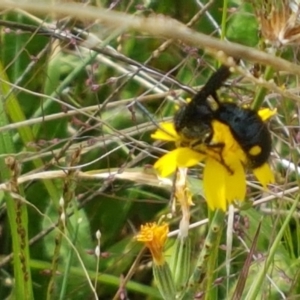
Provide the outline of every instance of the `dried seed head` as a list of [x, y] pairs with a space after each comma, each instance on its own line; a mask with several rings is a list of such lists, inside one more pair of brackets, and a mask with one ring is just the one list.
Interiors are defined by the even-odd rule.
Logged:
[[260, 4], [255, 3], [254, 5], [257, 17], [258, 17], [261, 33], [266, 42], [270, 44], [275, 48], [277, 48], [288, 45], [294, 45], [300, 43], [300, 20], [299, 16], [300, 10], [300, 4], [285, 0], [284, 1], [268, 0]]

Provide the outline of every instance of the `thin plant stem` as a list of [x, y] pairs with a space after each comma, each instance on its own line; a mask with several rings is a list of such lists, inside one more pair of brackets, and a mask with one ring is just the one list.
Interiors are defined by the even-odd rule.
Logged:
[[208, 269], [213, 269], [212, 265], [208, 267], [208, 263], [210, 256], [214, 256], [215, 247], [217, 247], [219, 242], [219, 237], [222, 231], [223, 226], [224, 222], [225, 214], [222, 210], [216, 210], [212, 219], [207, 236], [206, 237], [203, 247], [198, 257], [197, 263], [193, 273], [188, 283], [187, 289], [183, 299], [187, 300], [193, 298], [198, 290], [203, 288], [203, 283], [207, 273]]
[[251, 286], [251, 288], [245, 298], [245, 300], [253, 300], [257, 299], [257, 296], [261, 290], [263, 283], [264, 280], [271, 265], [274, 260], [274, 257], [282, 240], [282, 238], [285, 232], [289, 225], [292, 218], [293, 214], [296, 210], [299, 204], [300, 196], [299, 194], [298, 196], [295, 200], [288, 214], [285, 218], [283, 223], [271, 247], [266, 259], [264, 267], [260, 269], [260, 270], [257, 275], [255, 280]]

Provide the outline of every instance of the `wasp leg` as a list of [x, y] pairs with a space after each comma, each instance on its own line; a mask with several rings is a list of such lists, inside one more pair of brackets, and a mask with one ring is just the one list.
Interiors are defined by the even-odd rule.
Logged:
[[[222, 153], [223, 149], [225, 145], [224, 143], [216, 143], [214, 144], [210, 144], [206, 145], [208, 148], [212, 149], [215, 153], [219, 155], [219, 161], [226, 169], [231, 175], [234, 173], [232, 169], [228, 166], [224, 160]], [[214, 151], [215, 149], [219, 151]]]
[[206, 155], [206, 154], [205, 150], [202, 150], [198, 147], [196, 147], [202, 145], [204, 146], [205, 144], [202, 139], [198, 139], [200, 140], [196, 140], [191, 143], [190, 142], [190, 146], [189, 144], [190, 148], [197, 152], [201, 153], [202, 154]]
[[202, 145], [208, 148], [218, 155], [219, 155], [219, 159], [217, 159], [219, 163], [221, 163], [231, 175], [234, 173], [232, 169], [225, 163], [222, 153], [223, 149], [225, 145], [224, 143], [219, 143], [211, 144], [203, 143], [203, 140], [200, 139], [200, 140], [193, 141], [190, 145], [191, 148], [196, 151], [205, 155], [207, 155], [207, 152], [204, 150], [202, 150], [198, 147], [196, 146]]

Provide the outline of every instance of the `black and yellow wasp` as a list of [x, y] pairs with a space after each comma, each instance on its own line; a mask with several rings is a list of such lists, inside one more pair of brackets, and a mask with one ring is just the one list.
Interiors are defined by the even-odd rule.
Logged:
[[[270, 155], [272, 142], [270, 133], [266, 125], [255, 110], [248, 108], [241, 107], [234, 103], [228, 102], [221, 102], [217, 95], [217, 91], [229, 77], [231, 73], [229, 67], [223, 65], [210, 77], [205, 85], [192, 99], [189, 103], [179, 109], [174, 118], [174, 124], [177, 132], [186, 139], [195, 140], [209, 147], [217, 147], [211, 144], [214, 134], [212, 123], [215, 120], [227, 125], [230, 129], [232, 135], [241, 148], [244, 152], [247, 158], [247, 165], [251, 168], [257, 168], [263, 165], [268, 159]], [[207, 99], [211, 96], [216, 105], [212, 105]], [[255, 147], [260, 151], [251, 151]], [[216, 145], [221, 148], [223, 145]]]

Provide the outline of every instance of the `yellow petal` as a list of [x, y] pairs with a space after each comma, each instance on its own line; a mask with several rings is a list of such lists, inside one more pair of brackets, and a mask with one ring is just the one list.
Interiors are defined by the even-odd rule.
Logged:
[[271, 110], [268, 108], [263, 108], [258, 111], [258, 114], [263, 121], [265, 121], [272, 117], [273, 116], [277, 113], [277, 110], [275, 109]]
[[178, 148], [172, 151], [171, 151], [163, 156], [154, 164], [154, 168], [158, 170], [160, 176], [165, 177], [166, 177], [173, 173], [176, 169], [176, 167], [190, 167], [195, 165], [199, 162], [203, 160], [205, 157], [203, 154], [196, 152], [189, 148], [181, 147], [183, 148]]
[[175, 151], [177, 150], [177, 157], [176, 159], [178, 168], [179, 167], [190, 167], [194, 166], [201, 161], [205, 159], [206, 156], [203, 154], [195, 151], [191, 149], [186, 147], [181, 147], [183, 148], [177, 148]]
[[207, 158], [203, 176], [204, 176], [203, 180], [204, 192], [208, 206], [211, 210], [220, 209], [226, 212], [227, 207], [226, 196], [225, 179], [225, 175], [226, 169], [219, 163], [213, 159]]
[[[233, 159], [233, 161], [239, 160], [238, 159], [244, 163], [248, 160], [247, 159], [245, 153], [237, 142], [232, 135], [230, 128], [226, 125], [218, 121], [214, 120], [212, 123], [214, 134], [212, 139], [212, 143], [219, 144], [224, 144], [224, 148], [222, 150], [222, 156], [226, 164], [229, 165]], [[218, 160], [218, 154], [216, 157], [216, 150], [218, 149], [214, 149], [213, 148], [211, 152], [208, 148], [208, 154]], [[220, 151], [221, 153], [221, 149], [220, 147]]]
[[230, 204], [235, 200], [237, 200], [244, 201], [246, 193], [246, 184], [245, 171], [240, 161], [236, 160], [235, 163], [230, 164], [230, 167], [233, 172], [234, 173], [229, 173], [226, 169], [225, 175], [226, 195], [227, 203]]
[[159, 124], [161, 129], [159, 129], [154, 133], [150, 136], [154, 139], [156, 139], [166, 141], [175, 141], [179, 138], [177, 133], [174, 127], [174, 123], [172, 122], [165, 122]]
[[177, 151], [175, 150], [166, 154], [159, 159], [158, 159], [154, 165], [154, 167], [158, 172], [160, 176], [165, 177], [166, 177], [175, 172], [177, 166], [175, 158], [176, 158], [176, 154], [173, 152]]
[[261, 183], [264, 188], [267, 188], [267, 185], [271, 183], [274, 183], [275, 180], [274, 175], [268, 163], [264, 163], [261, 167], [253, 169], [253, 172], [256, 177], [260, 183]]

